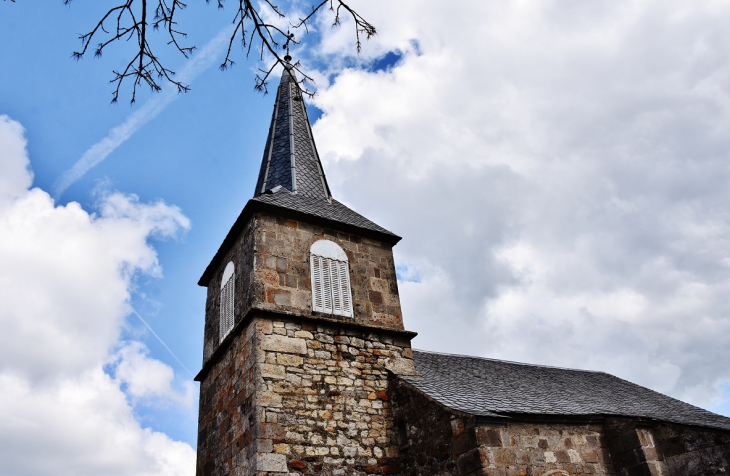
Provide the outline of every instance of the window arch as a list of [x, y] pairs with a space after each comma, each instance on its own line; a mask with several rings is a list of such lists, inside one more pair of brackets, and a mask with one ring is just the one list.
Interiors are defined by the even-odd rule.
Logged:
[[234, 324], [234, 305], [235, 283], [235, 271], [233, 262], [229, 262], [226, 266], [221, 281], [220, 306], [220, 340], [221, 342], [232, 329]]
[[312, 305], [314, 311], [352, 317], [353, 315], [348, 259], [346, 254], [340, 246], [330, 240], [318, 240], [310, 247], [310, 265], [312, 289]]

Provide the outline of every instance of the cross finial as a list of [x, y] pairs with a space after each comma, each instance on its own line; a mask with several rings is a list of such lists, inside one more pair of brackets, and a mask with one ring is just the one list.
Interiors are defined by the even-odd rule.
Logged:
[[290, 55], [289, 48], [290, 41], [292, 41], [294, 36], [295, 35], [288, 30], [287, 33], [287, 41], [286, 41], [284, 46], [286, 49], [286, 55], [284, 56], [284, 60], [288, 63], [290, 63], [292, 59]]

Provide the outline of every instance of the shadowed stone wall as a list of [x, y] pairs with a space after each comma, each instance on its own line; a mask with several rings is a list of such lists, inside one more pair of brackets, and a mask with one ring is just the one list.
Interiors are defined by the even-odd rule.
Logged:
[[653, 443], [658, 451], [658, 457], [662, 459], [668, 470], [668, 474], [692, 476], [699, 475], [730, 475], [730, 434], [726, 432], [715, 431], [697, 428], [690, 428], [677, 425], [662, 424], [652, 430], [652, 439], [646, 443]]
[[232, 261], [235, 268], [234, 326], [240, 322], [243, 317], [253, 304], [253, 270], [255, 257], [254, 252], [254, 222], [249, 221], [231, 248], [226, 254], [213, 277], [208, 284], [205, 313], [203, 364], [205, 364], [219, 346], [220, 305], [221, 283], [223, 272], [227, 264]]
[[[473, 434], [473, 420], [465, 423], [466, 418], [453, 413], [401, 380], [394, 378], [391, 383], [391, 390], [395, 420], [399, 435], [402, 475], [446, 475], [469, 474], [467, 466], [472, 465], [470, 450], [476, 449], [476, 442], [468, 435]], [[477, 469], [482, 467], [477, 454]], [[457, 470], [457, 465], [460, 461], [461, 471]]]
[[730, 474], [730, 434], [726, 432], [667, 423], [645, 422], [627, 418], [613, 418], [606, 422], [606, 434], [617, 474], [623, 476], [710, 476]]
[[234, 339], [230, 339], [230, 349], [210, 369], [205, 378], [201, 381], [199, 409], [197, 476], [213, 476], [227, 474], [252, 474], [256, 467], [258, 429], [257, 425], [256, 390], [260, 378], [254, 356], [262, 330], [267, 328], [265, 322], [255, 321]]

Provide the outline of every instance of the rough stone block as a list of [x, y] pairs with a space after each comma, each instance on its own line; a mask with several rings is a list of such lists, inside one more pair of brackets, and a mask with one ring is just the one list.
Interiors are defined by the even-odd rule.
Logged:
[[276, 365], [265, 363], [259, 365], [261, 376], [266, 378], [283, 379], [286, 377], [286, 373], [285, 368], [281, 365]]
[[464, 431], [465, 426], [464, 425], [463, 419], [459, 418], [456, 418], [451, 420], [451, 425], [453, 437]]
[[458, 457], [457, 464], [459, 470], [459, 474], [468, 474], [481, 469], [482, 467], [482, 463], [478, 448], [471, 451], [463, 454]]
[[257, 458], [256, 471], [274, 472], [287, 472], [286, 456], [282, 454], [266, 453], [258, 453]]
[[297, 355], [287, 354], [277, 354], [276, 359], [277, 363], [286, 366], [293, 366], [297, 367], [303, 365], [303, 358]]
[[478, 444], [485, 446], [492, 447], [502, 447], [502, 438], [500, 429], [480, 427], [476, 431], [476, 436]]
[[273, 335], [264, 335], [261, 341], [261, 345], [264, 350], [275, 352], [306, 355], [307, 351], [306, 341], [301, 338], [294, 338], [285, 336]]
[[594, 450], [587, 450], [581, 452], [581, 456], [582, 460], [588, 463], [597, 463], [598, 461], [598, 456]]
[[270, 392], [263, 392], [259, 397], [259, 404], [263, 407], [269, 407], [276, 408], [281, 407], [282, 403], [282, 397], [276, 393]]
[[272, 332], [273, 326], [271, 321], [267, 319], [256, 319], [256, 329], [257, 329], [259, 333], [266, 335], [267, 334], [271, 334]]
[[411, 375], [416, 374], [416, 370], [413, 361], [414, 360], [402, 358], [400, 355], [397, 355], [388, 360], [386, 364], [386, 368], [396, 374], [401, 375]]
[[570, 457], [567, 451], [557, 451], [556, 454], [557, 462], [562, 463], [570, 463], [571, 461]]
[[477, 443], [473, 431], [466, 431], [468, 432], [463, 432], [455, 438], [452, 444], [452, 449], [453, 453], [457, 455], [468, 452], [470, 450], [476, 447]]
[[285, 290], [273, 289], [268, 292], [268, 302], [272, 302], [278, 306], [291, 306], [291, 292]]
[[369, 291], [369, 300], [374, 304], [378, 305], [383, 303], [382, 293], [377, 291]]
[[262, 283], [269, 285], [277, 285], [279, 282], [279, 276], [277, 272], [273, 270], [265, 269], [258, 269], [255, 274], [257, 279]]
[[276, 257], [271, 256], [267, 256], [264, 261], [265, 268], [274, 269], [276, 268]]

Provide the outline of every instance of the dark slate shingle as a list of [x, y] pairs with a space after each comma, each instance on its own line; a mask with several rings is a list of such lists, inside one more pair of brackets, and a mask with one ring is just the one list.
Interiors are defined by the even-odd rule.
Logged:
[[414, 359], [417, 371], [421, 374], [423, 380], [403, 378], [412, 385], [445, 406], [465, 413], [482, 416], [521, 414], [571, 416], [597, 416], [604, 415], [638, 417], [682, 424], [730, 430], [730, 418], [715, 414], [603, 372], [566, 369], [510, 362], [491, 359], [414, 350]]
[[313, 224], [382, 241], [394, 246], [401, 238], [393, 233], [381, 227], [334, 199], [330, 200], [310, 197], [292, 193], [280, 186], [275, 193], [269, 192], [250, 199], [244, 208], [211, 261], [206, 268], [198, 282], [199, 286], [207, 286], [215, 271], [219, 266], [224, 257], [254, 213], [261, 212], [306, 221]]
[[330, 194], [313, 139], [305, 103], [296, 81], [293, 70], [285, 70], [282, 75], [280, 84], [278, 88], [274, 110], [254, 196], [258, 196], [276, 187], [281, 186], [302, 196], [327, 199]]
[[[274, 111], [256, 189], [252, 201], [275, 206], [366, 230], [397, 237], [395, 235], [353, 211], [336, 200], [332, 199], [314, 142], [304, 100], [296, 82], [293, 69], [283, 71], [278, 91]], [[292, 151], [294, 158], [294, 172], [292, 176]]]
[[329, 200], [289, 193], [289, 190], [281, 189], [276, 193], [267, 193], [256, 197], [250, 200], [284, 208], [316, 217], [356, 227], [361, 229], [378, 232], [395, 237], [398, 236], [378, 225], [352, 210], [335, 199]]

